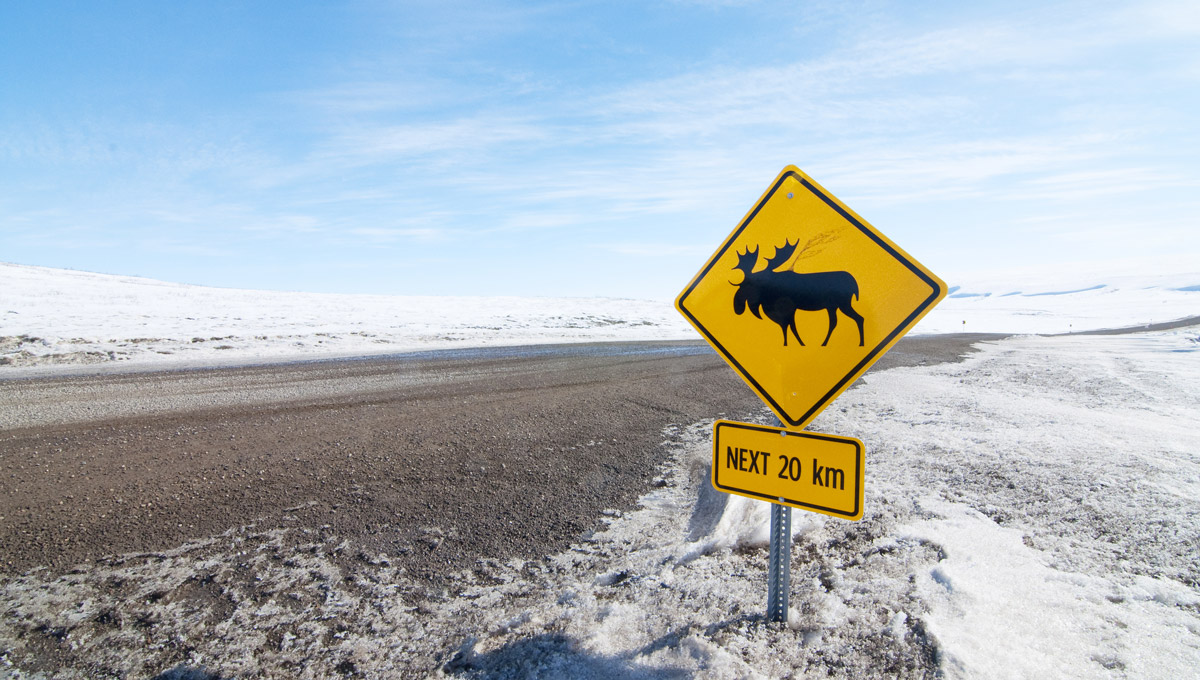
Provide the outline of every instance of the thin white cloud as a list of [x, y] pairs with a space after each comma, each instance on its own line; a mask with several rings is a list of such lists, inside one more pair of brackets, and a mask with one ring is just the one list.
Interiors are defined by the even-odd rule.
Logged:
[[276, 97], [280, 102], [319, 112], [331, 121], [347, 117], [428, 110], [432, 107], [445, 107], [460, 102], [461, 93], [449, 84], [426, 79], [422, 80], [408, 78], [402, 80], [372, 81], [368, 80], [345, 82], [305, 91], [287, 93]]
[[227, 257], [236, 254], [236, 250], [218, 242], [199, 242], [173, 238], [153, 238], [138, 242], [137, 247], [141, 250], [152, 253], [167, 254], [178, 254], [211, 258]]
[[671, 4], [685, 6], [694, 6], [714, 8], [745, 7], [758, 4], [762, 4], [762, 0], [666, 0]]
[[858, 195], [898, 202], [921, 201], [936, 197], [978, 197], [1011, 190], [997, 182], [1020, 176], [1038, 175], [1050, 171], [1061, 172], [1099, 159], [1102, 139], [1092, 136], [1069, 138], [1027, 136], [973, 141], [942, 140], [922, 138], [907, 144], [884, 144], [855, 148], [826, 163], [823, 168], [828, 183], [837, 184]]
[[1114, 32], [1127, 36], [1134, 35], [1141, 39], [1180, 38], [1189, 38], [1200, 36], [1200, 5], [1192, 0], [1159, 0], [1138, 2], [1119, 9], [1113, 13], [1111, 22]]
[[508, 118], [482, 115], [469, 118], [423, 123], [383, 125], [355, 124], [342, 129], [324, 143], [316, 159], [323, 164], [332, 160], [349, 165], [365, 164], [415, 159], [419, 157], [438, 155], [446, 156], [471, 155], [482, 156], [494, 153], [497, 148], [517, 144], [543, 144], [547, 138], [547, 130], [539, 124]]
[[1025, 194], [1025, 198], [1038, 198], [1050, 201], [1083, 201], [1091, 199], [1106, 198], [1116, 195], [1186, 187], [1194, 190], [1200, 188], [1200, 180], [1190, 179], [1149, 168], [1132, 167], [1097, 170], [1075, 170], [1047, 175], [1030, 180], [1027, 184], [1031, 190]]
[[441, 230], [433, 228], [398, 228], [376, 227], [360, 227], [350, 229], [348, 233], [354, 236], [360, 236], [375, 242], [391, 243], [404, 240], [433, 241], [444, 237], [445, 233]]
[[329, 229], [328, 222], [314, 215], [294, 214], [262, 215], [248, 209], [245, 214], [241, 216], [239, 220], [242, 224], [242, 229], [248, 232], [267, 232], [278, 234], [300, 235], [321, 233]]
[[697, 262], [702, 262], [705, 257], [711, 255], [716, 245], [708, 246], [689, 244], [642, 242], [626, 242], [622, 243], [598, 244], [594, 247], [622, 255], [643, 258], [677, 257], [681, 256], [695, 258]]

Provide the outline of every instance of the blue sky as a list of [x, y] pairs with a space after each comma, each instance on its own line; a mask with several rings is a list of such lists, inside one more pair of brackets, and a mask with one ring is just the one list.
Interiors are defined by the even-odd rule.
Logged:
[[1200, 3], [1188, 2], [977, 3], [612, 1], [502, 3], [468, 2], [3, 3], [0, 15], [0, 261], [136, 275], [217, 286], [358, 293], [563, 295], [673, 298], [785, 165], [796, 164], [951, 284], [982, 269], [1024, 274], [1083, 267], [1123, 274], [1200, 269]]

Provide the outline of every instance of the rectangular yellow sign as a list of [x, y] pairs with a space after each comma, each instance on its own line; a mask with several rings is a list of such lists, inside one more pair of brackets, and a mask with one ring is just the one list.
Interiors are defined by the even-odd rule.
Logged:
[[712, 483], [717, 490], [851, 520], [860, 520], [863, 514], [865, 457], [863, 443], [857, 439], [818, 433], [792, 431], [776, 427], [719, 420], [714, 425]]

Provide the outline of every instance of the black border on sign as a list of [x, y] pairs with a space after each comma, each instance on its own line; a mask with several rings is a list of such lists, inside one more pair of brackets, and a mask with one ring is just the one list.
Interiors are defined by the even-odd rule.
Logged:
[[[933, 279], [831, 198], [794, 170], [783, 173], [733, 234], [724, 243], [701, 272], [679, 297], [679, 307], [692, 323], [722, 355], [784, 421], [794, 427], [799, 427], [811, 420], [849, 383], [876, 361], [886, 347], [939, 298], [940, 288]], [[931, 288], [931, 294], [805, 413], [798, 418], [793, 418], [698, 320], [686, 306], [687, 298], [749, 225], [788, 177], [794, 177], [802, 185], [907, 268]]]
[[[717, 421], [714, 428], [713, 443], [714, 457], [712, 470], [713, 484], [718, 490], [756, 498], [775, 503], [779, 503], [782, 498], [784, 503], [800, 508], [804, 508], [841, 517], [850, 518], [858, 516], [862, 511], [860, 500], [863, 495], [862, 485], [864, 481], [863, 474], [864, 451], [862, 443], [855, 439], [815, 433], [793, 431], [782, 428], [727, 421]], [[788, 437], [799, 437], [854, 445], [856, 450], [854, 478], [856, 486], [854, 496], [854, 508], [851, 512], [771, 495], [719, 484], [717, 459], [720, 454], [719, 445], [719, 431], [722, 426], [738, 429], [772, 433], [786, 432]]]

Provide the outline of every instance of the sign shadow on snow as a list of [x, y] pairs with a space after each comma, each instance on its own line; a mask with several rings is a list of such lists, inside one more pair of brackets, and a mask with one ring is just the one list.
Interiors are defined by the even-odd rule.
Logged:
[[[633, 680], [681, 680], [692, 677], [691, 673], [678, 669], [653, 668], [634, 663], [623, 655], [613, 656], [591, 653], [580, 649], [578, 644], [567, 635], [546, 633], [513, 641], [493, 651], [478, 653], [474, 651], [475, 639], [469, 639], [443, 668], [446, 673], [459, 677], [482, 678], [545, 677], [618, 677]], [[646, 650], [638, 650], [631, 658]]]
[[207, 671], [202, 668], [199, 668], [185, 664], [180, 664], [155, 676], [152, 680], [225, 680], [222, 676]]
[[[687, 541], [695, 542], [712, 535], [725, 511], [729, 495], [716, 489], [710, 484], [698, 484], [698, 497], [692, 513], [689, 519]], [[705, 479], [711, 479], [711, 460], [705, 470]]]

